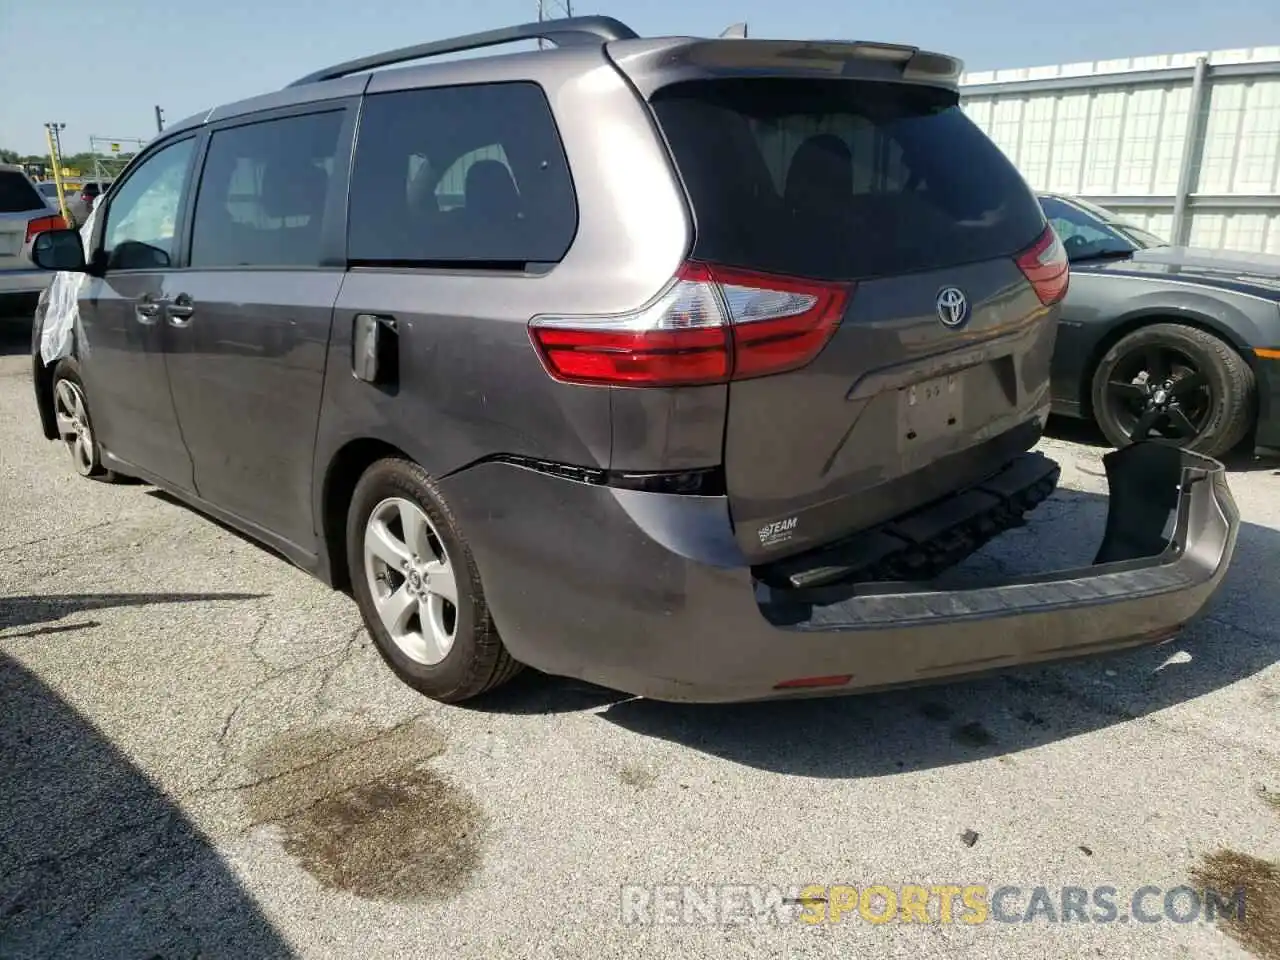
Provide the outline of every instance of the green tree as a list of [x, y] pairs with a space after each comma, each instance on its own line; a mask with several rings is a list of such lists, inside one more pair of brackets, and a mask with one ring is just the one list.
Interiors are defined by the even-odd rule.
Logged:
[[[123, 151], [119, 153], [98, 153], [97, 159], [105, 176], [112, 177], [119, 173], [134, 156], [134, 151]], [[87, 150], [71, 154], [64, 154], [62, 160], [65, 167], [79, 170], [83, 176], [92, 176], [95, 170], [95, 155]], [[47, 166], [50, 158], [44, 154], [21, 154], [15, 150], [0, 147], [0, 163], [23, 164], [41, 164]]]

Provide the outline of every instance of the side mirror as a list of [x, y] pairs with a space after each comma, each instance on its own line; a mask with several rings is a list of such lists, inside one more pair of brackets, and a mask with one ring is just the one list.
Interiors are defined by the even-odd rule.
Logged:
[[72, 229], [59, 229], [41, 232], [35, 237], [32, 248], [32, 260], [40, 268], [53, 271], [86, 272], [86, 261], [83, 246], [79, 232]]

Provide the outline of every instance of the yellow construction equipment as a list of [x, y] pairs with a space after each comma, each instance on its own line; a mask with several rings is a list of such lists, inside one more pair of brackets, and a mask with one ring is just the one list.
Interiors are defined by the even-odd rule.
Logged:
[[72, 220], [67, 205], [62, 177], [63, 173], [61, 161], [54, 138], [52, 129], [46, 126], [46, 132], [51, 163], [55, 181], [61, 215], [66, 225], [71, 226]]

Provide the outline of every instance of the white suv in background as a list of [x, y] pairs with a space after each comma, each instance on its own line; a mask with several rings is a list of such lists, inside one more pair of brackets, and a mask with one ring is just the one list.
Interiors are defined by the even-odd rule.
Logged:
[[39, 293], [50, 283], [51, 274], [36, 267], [30, 258], [30, 243], [38, 232], [66, 227], [55, 199], [49, 202], [21, 166], [0, 163], [0, 313], [13, 313], [8, 302], [11, 298], [30, 300], [32, 311]]

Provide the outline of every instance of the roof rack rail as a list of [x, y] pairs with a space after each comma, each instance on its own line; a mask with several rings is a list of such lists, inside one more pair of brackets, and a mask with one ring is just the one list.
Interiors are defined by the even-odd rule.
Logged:
[[292, 87], [339, 78], [352, 74], [409, 61], [526, 40], [543, 39], [560, 46], [588, 43], [600, 44], [614, 40], [637, 39], [639, 35], [624, 23], [612, 17], [592, 15], [534, 22], [409, 46], [344, 62], [311, 73], [289, 84]]

